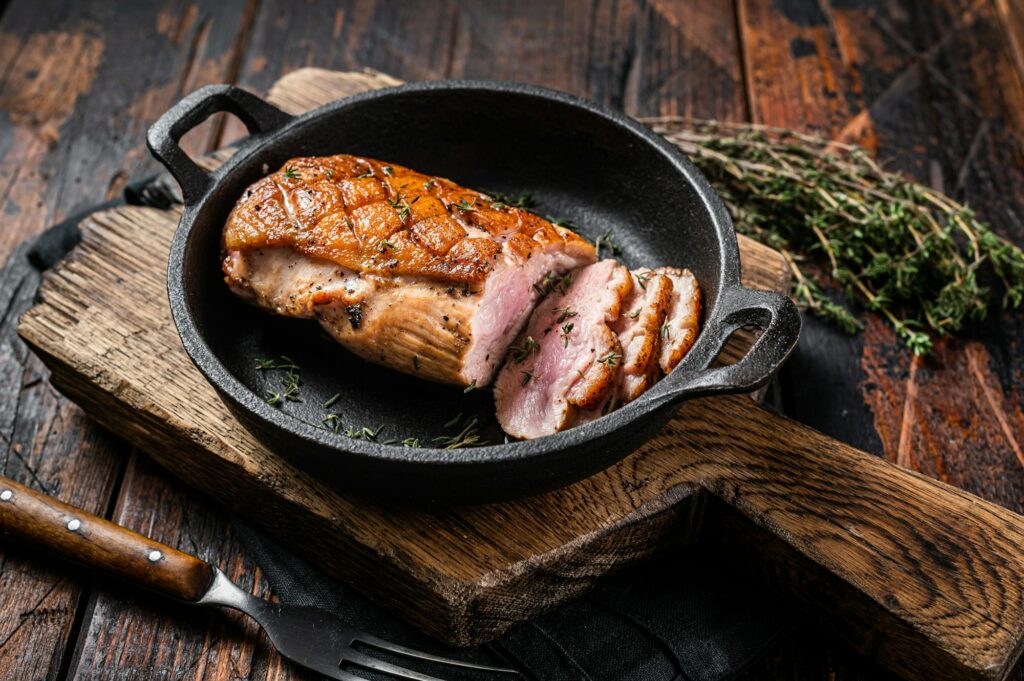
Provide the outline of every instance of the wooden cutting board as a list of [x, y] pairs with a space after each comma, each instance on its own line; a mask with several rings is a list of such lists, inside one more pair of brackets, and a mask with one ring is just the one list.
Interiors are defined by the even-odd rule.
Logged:
[[[446, 508], [386, 503], [326, 487], [264, 448], [236, 422], [185, 355], [172, 324], [165, 293], [166, 253], [180, 211], [124, 207], [93, 215], [84, 222], [82, 245], [45, 277], [38, 304], [21, 319], [20, 333], [52, 369], [52, 381], [101, 423], [136, 444], [173, 473], [257, 523], [314, 562], [437, 637], [461, 646], [493, 638], [514, 623], [581, 594], [607, 573], [651, 554], [666, 544], [702, 540], [735, 557], [769, 585], [792, 594], [855, 647], [907, 677], [1001, 679], [1018, 656], [1024, 635], [1024, 518], [958, 490], [884, 462], [759, 407], [747, 395], [690, 402], [654, 440], [614, 467], [564, 489], [514, 502]], [[305, 68], [282, 79], [272, 88], [269, 99], [290, 112], [300, 112], [345, 95], [398, 82], [376, 73], [337, 73]], [[741, 238], [743, 280], [750, 286], [786, 290], [789, 275], [780, 254]], [[747, 337], [733, 341], [724, 361], [740, 356], [750, 342]]]

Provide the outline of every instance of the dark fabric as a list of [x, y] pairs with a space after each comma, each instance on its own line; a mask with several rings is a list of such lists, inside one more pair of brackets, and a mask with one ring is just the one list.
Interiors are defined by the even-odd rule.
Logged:
[[[676, 550], [611, 578], [586, 597], [515, 627], [492, 643], [468, 651], [442, 647], [343, 585], [236, 518], [233, 523], [237, 535], [253, 556], [282, 602], [327, 608], [356, 627], [396, 643], [444, 655], [517, 668], [529, 678], [545, 681], [719, 681], [734, 677], [793, 630], [797, 621], [790, 605], [750, 583], [713, 554], [694, 546]], [[418, 667], [448, 679], [476, 679], [482, 676]], [[386, 679], [360, 671], [368, 679]]]
[[[327, 608], [354, 627], [393, 642], [440, 655], [517, 668], [527, 678], [543, 681], [721, 681], [733, 677], [796, 628], [796, 618], [791, 606], [752, 585], [716, 557], [694, 547], [676, 551], [611, 578], [586, 597], [517, 626], [489, 644], [468, 651], [445, 648], [287, 550], [262, 533], [235, 518], [234, 528], [282, 602]], [[28, 255], [35, 266], [45, 270], [60, 260], [82, 238], [77, 224], [90, 210], [51, 228], [34, 241]], [[130, 203], [165, 208], [180, 200], [165, 175], [129, 184], [124, 197]], [[421, 671], [453, 681], [495, 677], [414, 664]], [[359, 675], [373, 681], [391, 678], [359, 670]], [[124, 201], [112, 201], [92, 209], [108, 208]]]

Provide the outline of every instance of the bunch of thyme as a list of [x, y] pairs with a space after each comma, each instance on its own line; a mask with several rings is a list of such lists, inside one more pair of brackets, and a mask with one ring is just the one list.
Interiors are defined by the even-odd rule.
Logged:
[[855, 332], [862, 324], [849, 310], [824, 293], [830, 280], [864, 306], [884, 316], [915, 355], [930, 353], [934, 337], [958, 332], [970, 320], [984, 319], [994, 305], [992, 290], [979, 277], [984, 264], [1002, 284], [1004, 307], [1017, 309], [1024, 300], [1024, 252], [990, 230], [967, 207], [930, 188], [912, 182], [894, 172], [887, 171], [862, 148], [788, 130], [759, 126], [662, 117], [643, 121], [683, 150], [708, 178], [729, 209], [739, 231], [783, 252], [794, 277], [792, 296], [812, 313], [832, 320], [849, 333]]

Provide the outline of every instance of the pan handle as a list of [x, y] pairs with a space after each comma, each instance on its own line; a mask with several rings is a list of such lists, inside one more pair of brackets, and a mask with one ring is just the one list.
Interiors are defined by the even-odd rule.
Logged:
[[213, 179], [211, 174], [196, 164], [180, 147], [180, 139], [189, 131], [215, 113], [224, 112], [232, 113], [244, 123], [251, 134], [264, 133], [277, 129], [294, 117], [250, 93], [230, 85], [219, 84], [206, 86], [188, 95], [160, 117], [148, 130], [147, 144], [152, 154], [165, 166], [180, 185], [185, 205], [190, 205], [196, 202], [212, 184]]
[[719, 323], [703, 330], [697, 345], [690, 351], [698, 354], [697, 366], [706, 367], [718, 355], [733, 332], [745, 326], [751, 325], [763, 328], [763, 332], [742, 359], [731, 365], [683, 372], [681, 376], [671, 376], [673, 387], [657, 398], [658, 406], [694, 397], [752, 391], [768, 382], [796, 346], [801, 328], [801, 319], [795, 304], [788, 296], [776, 292], [752, 289], [741, 286], [734, 286], [724, 290], [722, 305], [725, 311]]

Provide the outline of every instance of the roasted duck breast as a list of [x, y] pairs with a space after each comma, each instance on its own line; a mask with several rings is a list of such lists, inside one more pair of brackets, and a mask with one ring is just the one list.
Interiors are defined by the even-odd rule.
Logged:
[[363, 358], [422, 378], [465, 386], [489, 384], [513, 340], [526, 323], [547, 283], [596, 260], [593, 246], [579, 236], [536, 215], [443, 179], [367, 158], [341, 155], [326, 157], [296, 158], [249, 187], [231, 212], [223, 232], [223, 272], [233, 292], [263, 308], [285, 316], [317, 319], [340, 344]]

